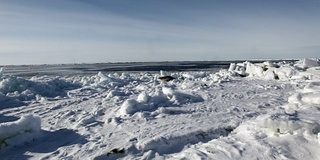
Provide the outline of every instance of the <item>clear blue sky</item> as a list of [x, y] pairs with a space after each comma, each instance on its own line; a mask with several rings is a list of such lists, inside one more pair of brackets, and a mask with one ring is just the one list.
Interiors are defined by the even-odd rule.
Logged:
[[56, 63], [77, 63], [151, 61], [202, 60], [260, 59], [270, 59], [316, 57], [320, 56], [320, 0], [199, 0], [0, 0], [0, 64], [33, 64]]

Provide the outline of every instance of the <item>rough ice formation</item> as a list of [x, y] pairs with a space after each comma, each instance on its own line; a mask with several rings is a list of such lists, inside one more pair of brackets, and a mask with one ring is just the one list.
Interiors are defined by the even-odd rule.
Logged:
[[67, 95], [66, 91], [73, 89], [79, 88], [82, 86], [81, 85], [64, 80], [59, 78], [49, 79], [48, 80], [34, 79], [29, 80], [22, 78], [11, 76], [10, 77], [6, 77], [1, 79], [0, 82], [0, 92], [5, 95], [9, 97], [14, 97], [20, 100], [28, 100], [33, 99], [38, 95], [45, 97], [55, 97], [60, 96], [62, 97]]
[[116, 86], [121, 86], [125, 85], [125, 82], [121, 79], [116, 78], [109, 75], [107, 76], [105, 75], [101, 72], [99, 72], [98, 75], [100, 77], [100, 81], [95, 85], [100, 86], [104, 86], [109, 85], [113, 87]]
[[270, 62], [266, 62], [262, 63], [254, 64], [250, 62], [238, 63], [239, 64], [231, 63], [228, 72], [233, 72], [239, 75], [259, 78], [263, 78], [268, 80], [275, 79], [285, 80], [296, 79], [313, 79], [318, 77], [314, 77], [309, 74], [304, 73], [306, 72], [301, 72], [301, 69], [307, 69], [320, 66], [319, 65], [319, 63], [317, 59], [304, 59], [302, 60], [297, 62], [297, 63], [293, 65], [287, 64], [289, 65], [280, 65], [280, 67], [277, 65]]
[[172, 106], [184, 104], [189, 103], [200, 102], [204, 100], [199, 96], [197, 96], [177, 91], [175, 91], [171, 88], [163, 87], [161, 90], [157, 89], [149, 93], [144, 92], [140, 93], [137, 99], [129, 99], [124, 102], [121, 107], [119, 111], [120, 115], [133, 114], [139, 111], [149, 111], [154, 110], [160, 107]]

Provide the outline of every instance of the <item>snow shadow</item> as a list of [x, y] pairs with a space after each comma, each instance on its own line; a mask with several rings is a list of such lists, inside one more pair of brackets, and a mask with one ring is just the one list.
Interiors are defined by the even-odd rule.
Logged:
[[186, 145], [191, 145], [199, 143], [199, 142], [206, 143], [214, 139], [218, 139], [222, 137], [227, 137], [234, 129], [235, 128], [228, 127], [226, 128], [220, 128], [204, 131], [201, 130], [194, 132], [189, 133], [184, 135], [172, 136], [165, 137], [165, 136], [156, 137], [146, 141], [137, 144], [139, 150], [146, 151], [147, 151], [151, 150], [156, 152], [161, 155], [177, 153], [182, 151]]
[[61, 130], [53, 131], [53, 132], [42, 130], [41, 133], [40, 137], [34, 140], [33, 142], [27, 143], [22, 146], [14, 146], [6, 148], [2, 151], [0, 149], [0, 159], [16, 159], [23, 160], [32, 158], [32, 156], [26, 155], [24, 154], [28, 152], [39, 153], [48, 153], [56, 151], [59, 148], [65, 146], [69, 146], [75, 144], [84, 144], [88, 142], [85, 138], [85, 137], [77, 133], [73, 130], [67, 129], [59, 129]]
[[7, 116], [0, 114], [0, 123], [10, 122], [15, 121], [19, 119], [19, 117], [11, 116]]
[[93, 160], [116, 160], [125, 156], [127, 155], [125, 154], [116, 154], [112, 155], [105, 154], [101, 155], [100, 155], [94, 158]]

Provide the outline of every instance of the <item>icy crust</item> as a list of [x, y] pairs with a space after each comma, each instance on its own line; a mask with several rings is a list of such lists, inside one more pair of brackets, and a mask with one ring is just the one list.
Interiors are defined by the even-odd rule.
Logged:
[[1, 149], [5, 148], [7, 146], [16, 146], [24, 144], [32, 141], [38, 137], [40, 133], [41, 127], [41, 122], [40, 118], [35, 116], [29, 115], [25, 116], [22, 116], [19, 120], [12, 122], [0, 123], [0, 143]]

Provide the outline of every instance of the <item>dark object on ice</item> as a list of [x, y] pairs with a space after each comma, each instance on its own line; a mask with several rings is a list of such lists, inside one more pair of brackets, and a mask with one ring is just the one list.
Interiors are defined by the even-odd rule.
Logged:
[[125, 153], [125, 149], [124, 148], [120, 149], [116, 148], [114, 149], [112, 149], [108, 154], [107, 152], [107, 156], [113, 154], [121, 154]]
[[235, 73], [236, 76], [245, 77], [249, 76], [246, 74]]
[[247, 75], [243, 74], [239, 74], [240, 77], [247, 77]]
[[130, 142], [139, 141], [136, 139], [138, 138], [133, 138], [128, 141]]
[[172, 77], [173, 76], [162, 76], [164, 77], [160, 77], [157, 79], [168, 82], [176, 78]]

